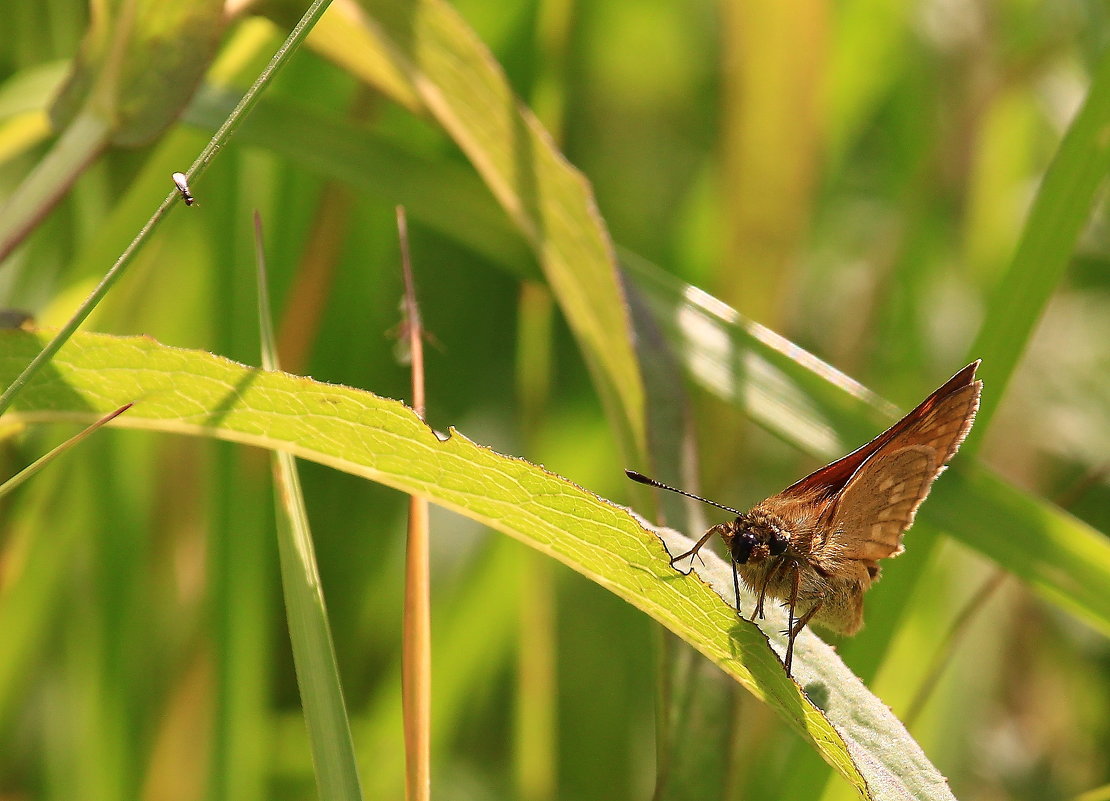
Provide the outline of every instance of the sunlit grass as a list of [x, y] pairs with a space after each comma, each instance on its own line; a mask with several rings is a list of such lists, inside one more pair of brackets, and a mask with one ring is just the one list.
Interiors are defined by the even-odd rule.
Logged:
[[[867, 629], [837, 650], [897, 716], [905, 713], [950, 623], [997, 563], [1011, 577], [985, 605], [911, 733], [960, 799], [1069, 797], [1107, 785], [1105, 540], [1110, 494], [1098, 470], [1110, 443], [1103, 407], [1110, 398], [1104, 231], [1090, 200], [1104, 177], [1098, 124], [1065, 131], [1085, 98], [1095, 118], [1106, 98], [1093, 44], [1101, 13], [1092, 2], [1063, 8], [843, 5], [800, 7], [788, 26], [747, 4], [728, 10], [652, 7], [615, 0], [568, 9], [461, 2], [461, 20], [435, 2], [411, 28], [396, 6], [367, 2], [380, 27], [329, 14], [325, 36], [298, 53], [193, 188], [199, 207], [175, 206], [87, 326], [259, 363], [249, 212], [260, 207], [267, 222], [275, 320], [295, 321], [278, 338], [306, 361], [298, 372], [391, 397], [408, 397], [408, 371], [393, 356], [400, 287], [392, 206], [407, 205], [428, 343], [429, 424], [543, 465], [608, 499], [632, 500], [622, 469], [642, 467], [744, 508], [864, 440], [972, 356], [987, 356], [978, 467], [969, 450], [943, 478], [867, 603]], [[280, 595], [266, 455], [249, 448], [158, 433], [102, 431], [2, 501], [0, 536], [0, 795], [34, 798], [314, 798], [315, 778]], [[580, 573], [504, 542], [469, 519], [432, 510], [433, 792], [437, 797], [626, 798], [648, 798], [663, 766], [661, 797], [829, 798], [854, 792], [790, 728], [697, 669], [688, 680], [660, 663], [650, 618], [582, 576], [610, 581], [608, 554], [592, 556]], [[233, 20], [211, 83], [149, 144], [108, 147], [1, 268], [3, 302], [59, 326], [142, 227], [217, 128], [293, 20]], [[365, 798], [400, 797], [404, 784], [400, 692], [403, 496], [354, 476], [303, 463], [303, 486]], [[0, 206], [45, 157], [48, 145], [26, 120], [48, 109], [58, 59], [73, 60], [85, 27], [84, 5], [60, 0], [0, 8]], [[4, 479], [76, 431], [72, 424], [6, 429]], [[545, 327], [543, 306], [518, 302], [521, 278], [545, 280], [562, 314], [530, 379], [521, 337]], [[560, 149], [590, 183], [579, 186], [511, 100], [509, 86], [557, 126]], [[515, 651], [525, 642], [541, 643], [556, 685], [529, 716], [528, 661]], [[523, 580], [549, 583], [552, 608], [527, 618], [547, 630], [520, 633]], [[99, 404], [120, 373], [105, 360], [82, 391]], [[509, 766], [523, 740], [547, 752], [529, 766]], [[176, 400], [220, 407], [183, 380]], [[605, 235], [620, 245], [625, 274], [609, 264]], [[249, 441], [269, 447], [285, 433], [278, 424]], [[182, 39], [195, 63], [209, 51]], [[1066, 495], [1075, 520], [1050, 502]], [[1051, 163], [1067, 169], [1041, 183]]]

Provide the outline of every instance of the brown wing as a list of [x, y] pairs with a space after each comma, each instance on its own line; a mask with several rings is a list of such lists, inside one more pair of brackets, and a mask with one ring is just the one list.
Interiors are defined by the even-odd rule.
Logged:
[[856, 471], [826, 514], [830, 551], [843, 558], [872, 561], [896, 555], [902, 551], [902, 535], [912, 524], [917, 510], [926, 497], [932, 484], [968, 434], [978, 408], [981, 382], [975, 381], [953, 388], [943, 396], [933, 393], [930, 407], [920, 406], [895, 427], [898, 431]]
[[889, 455], [884, 454], [864, 467], [844, 490], [830, 518], [828, 548], [828, 555], [843, 559], [875, 561], [897, 555], [903, 550], [901, 539], [903, 533], [912, 525], [917, 509], [926, 497], [933, 481], [939, 473], [935, 449], [919, 446], [909, 446]]
[[[783, 491], [780, 495], [808, 495], [815, 492], [824, 498], [831, 498], [843, 490], [862, 466], [887, 445], [910, 431], [949, 397], [962, 390], [974, 387], [974, 403], [967, 421], [968, 430], [978, 402], [980, 382], [974, 380], [974, 375], [981, 361], [977, 360], [959, 371], [907, 415], [873, 440], [858, 449], [803, 478]], [[959, 437], [954, 440], [938, 468], [949, 460], [966, 434], [966, 428]]]

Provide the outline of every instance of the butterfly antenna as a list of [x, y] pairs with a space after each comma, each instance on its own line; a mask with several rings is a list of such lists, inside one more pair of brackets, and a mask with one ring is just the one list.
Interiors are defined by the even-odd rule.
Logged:
[[660, 482], [635, 471], [625, 469], [625, 472], [628, 477], [636, 482], [674, 492], [733, 513], [739, 516], [744, 515], [741, 511], [694, 494]]

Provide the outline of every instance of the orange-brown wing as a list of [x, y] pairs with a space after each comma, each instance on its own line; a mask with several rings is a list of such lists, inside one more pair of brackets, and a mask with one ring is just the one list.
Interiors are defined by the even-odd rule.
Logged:
[[834, 509], [827, 529], [830, 533], [824, 556], [873, 562], [899, 554], [903, 550], [902, 535], [912, 524], [918, 508], [928, 494], [931, 484], [942, 468], [938, 469], [936, 450], [919, 446], [909, 446], [889, 455], [884, 454], [869, 462], [846, 487]]
[[909, 421], [856, 471], [826, 514], [827, 526], [830, 536], [826, 546], [839, 557], [871, 561], [896, 555], [902, 551], [902, 535], [912, 524], [917, 510], [925, 499], [933, 482], [943, 470], [970, 430], [979, 402], [981, 382], [975, 381], [950, 391], [943, 397], [932, 396], [936, 402], [919, 414], [917, 409], [902, 422]]
[[[978, 401], [980, 382], [974, 380], [974, 376], [979, 363], [978, 359], [959, 371], [903, 418], [874, 439], [860, 448], [803, 478], [783, 491], [781, 495], [808, 495], [815, 493], [824, 498], [831, 498], [844, 490], [863, 465], [882, 449], [909, 434], [931, 414], [938, 410], [950, 397], [973, 388], [974, 402], [967, 424], [968, 429]], [[942, 466], [953, 454], [966, 433], [965, 429], [960, 436], [952, 441], [951, 446], [938, 466]]]

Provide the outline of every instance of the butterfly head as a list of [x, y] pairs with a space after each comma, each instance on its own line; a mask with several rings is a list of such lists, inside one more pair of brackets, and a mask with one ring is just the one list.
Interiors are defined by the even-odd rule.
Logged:
[[740, 515], [734, 520], [714, 527], [728, 546], [733, 559], [737, 564], [758, 563], [772, 557], [780, 556], [785, 553], [790, 543], [790, 532], [786, 525], [778, 516], [758, 508], [746, 514]]

